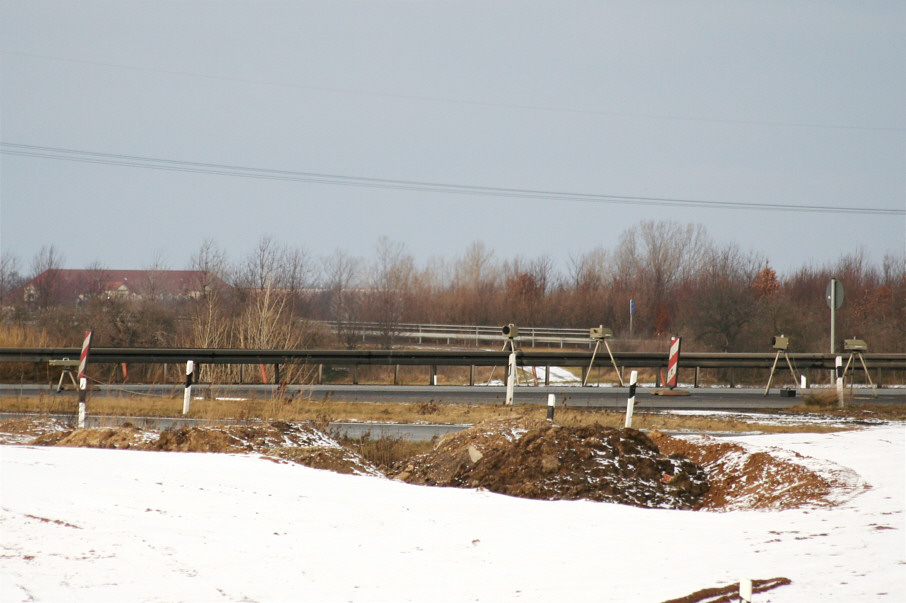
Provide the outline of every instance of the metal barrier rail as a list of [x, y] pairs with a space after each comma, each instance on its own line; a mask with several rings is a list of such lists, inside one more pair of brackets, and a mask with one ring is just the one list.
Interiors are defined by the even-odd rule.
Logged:
[[[193, 348], [91, 348], [91, 364], [123, 363], [134, 364], [179, 363], [191, 360], [203, 364], [291, 364], [457, 366], [506, 366], [509, 352], [470, 350], [268, 350]], [[686, 368], [771, 368], [777, 355], [769, 353], [703, 353], [689, 352], [681, 355], [680, 364]], [[516, 359], [521, 366], [589, 366], [592, 356], [590, 351], [552, 351], [518, 350]], [[0, 348], [0, 362], [37, 363], [78, 359], [81, 348]], [[619, 365], [627, 367], [661, 367], [667, 364], [667, 353], [631, 352], [613, 351], [613, 357]], [[789, 357], [798, 369], [833, 369], [835, 357], [849, 354], [811, 353], [789, 353]], [[869, 369], [906, 370], [906, 353], [865, 353], [863, 357]], [[600, 355], [594, 359], [593, 367], [610, 367], [610, 358]]]
[[[480, 326], [421, 323], [409, 323], [387, 324], [376, 322], [350, 322], [346, 323], [326, 322], [325, 324], [335, 333], [343, 332], [362, 336], [378, 336], [390, 333], [396, 338], [415, 339], [420, 343], [424, 340], [456, 340], [480, 342], [493, 342], [502, 341], [506, 339], [501, 333], [501, 326]], [[533, 327], [519, 327], [521, 341], [529, 345], [540, 343], [559, 343], [562, 347], [564, 343], [586, 345], [590, 342], [588, 329]]]

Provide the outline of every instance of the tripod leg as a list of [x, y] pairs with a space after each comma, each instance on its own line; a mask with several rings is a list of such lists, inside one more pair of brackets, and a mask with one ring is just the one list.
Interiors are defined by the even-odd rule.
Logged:
[[770, 373], [768, 382], [763, 395], [766, 396], [768, 395], [769, 389], [772, 382], [774, 373], [781, 353], [779, 350], [775, 356], [775, 358]]
[[794, 388], [799, 388], [799, 383], [797, 382], [797, 378], [796, 374], [789, 357], [788, 354], [784, 353], [784, 357], [790, 369], [794, 384]]
[[877, 391], [874, 383], [872, 382], [869, 371], [867, 368], [863, 355], [860, 352], [858, 355], [860, 361], [866, 374], [866, 376], [872, 388], [873, 396], [877, 399]]
[[621, 387], [625, 386], [624, 385], [623, 379], [612, 353], [606, 340], [605, 339], [604, 343], [610, 357], [611, 361], [619, 380]]
[[597, 340], [593, 353], [589, 367], [583, 380], [582, 386], [585, 387], [597, 353], [600, 345], [600, 340]]

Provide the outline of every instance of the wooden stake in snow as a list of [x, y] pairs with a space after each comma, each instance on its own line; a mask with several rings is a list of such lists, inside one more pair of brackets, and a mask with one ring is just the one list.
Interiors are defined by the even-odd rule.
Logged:
[[548, 394], [548, 401], [547, 420], [552, 422], [554, 418], [554, 414], [556, 401], [556, 396], [553, 394]]
[[190, 407], [194, 374], [194, 361], [188, 360], [186, 366], [186, 379], [184, 395], [183, 415], [187, 415], [190, 411]]
[[638, 374], [637, 371], [633, 370], [630, 375], [629, 394], [625, 422], [625, 427], [629, 428], [631, 427], [636, 391], [637, 378]]
[[753, 584], [751, 579], [741, 579], [739, 586], [739, 596], [741, 600], [745, 603], [751, 603], [752, 599], [753, 588]]

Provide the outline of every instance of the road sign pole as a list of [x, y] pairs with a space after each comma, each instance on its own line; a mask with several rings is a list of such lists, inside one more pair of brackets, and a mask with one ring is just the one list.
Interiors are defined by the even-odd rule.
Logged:
[[832, 279], [830, 290], [830, 306], [831, 312], [830, 335], [830, 353], [835, 354], [835, 322], [836, 300], [836, 279]]
[[[831, 354], [835, 354], [835, 311], [841, 307], [843, 302], [844, 293], [842, 284], [836, 278], [832, 278], [826, 290], [826, 301], [831, 311], [830, 340], [830, 350]], [[831, 383], [834, 383], [835, 375], [831, 372]]]
[[633, 325], [634, 307], [635, 307], [634, 303], [634, 299], [630, 299], [630, 306], [629, 329], [629, 335], [632, 339], [633, 329]]

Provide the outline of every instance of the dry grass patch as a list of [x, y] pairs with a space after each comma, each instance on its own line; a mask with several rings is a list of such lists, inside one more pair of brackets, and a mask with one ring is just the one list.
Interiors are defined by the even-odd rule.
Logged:
[[[489, 420], [526, 419], [546, 419], [547, 407], [542, 405], [440, 404], [432, 402], [392, 403], [353, 402], [340, 400], [321, 400], [268, 398], [247, 400], [221, 399], [193, 399], [189, 417], [226, 422], [260, 420], [297, 422], [308, 421], [321, 426], [334, 421], [404, 423], [474, 424]], [[906, 410], [881, 406], [875, 414], [866, 415], [867, 410], [821, 411], [822, 423], [777, 424], [767, 420], [763, 422], [742, 418], [736, 415], [685, 415], [666, 412], [635, 412], [632, 427], [645, 430], [710, 432], [770, 432], [779, 433], [839, 431], [847, 427], [828, 425], [826, 420], [828, 413], [842, 417], [868, 416], [886, 419], [905, 419]], [[92, 415], [108, 415], [132, 417], [182, 417], [182, 397], [157, 397], [147, 396], [115, 397], [97, 396], [88, 400], [88, 413]], [[75, 415], [78, 402], [73, 392], [61, 395], [0, 398], [0, 411]], [[624, 426], [625, 412], [618, 410], [561, 407], [556, 409], [555, 422], [563, 426], [576, 427], [597, 424], [608, 427], [620, 428]], [[797, 414], [814, 411], [819, 407], [807, 406]]]

